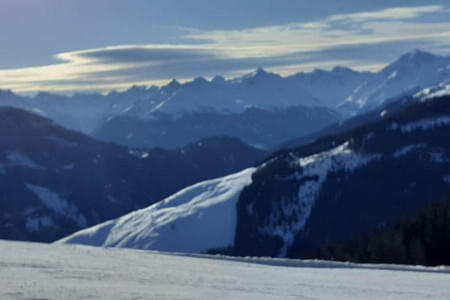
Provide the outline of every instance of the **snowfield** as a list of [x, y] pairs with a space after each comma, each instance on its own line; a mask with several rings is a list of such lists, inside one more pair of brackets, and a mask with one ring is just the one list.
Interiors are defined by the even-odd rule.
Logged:
[[121, 247], [172, 252], [197, 253], [204, 253], [212, 249], [233, 247], [237, 221], [236, 206], [240, 193], [245, 186], [251, 184], [251, 176], [256, 168], [249, 168], [240, 172], [227, 176], [198, 183], [182, 190], [165, 199], [146, 208], [132, 212], [120, 218], [102, 223], [93, 227], [77, 232], [57, 242], [59, 243], [82, 244], [94, 246]]
[[0, 241], [0, 299], [199, 299], [409, 299], [450, 299], [450, 267], [433, 268], [380, 265], [369, 266], [339, 263], [306, 261], [292, 261], [280, 259], [232, 258], [211, 256], [166, 254], [147, 251], [113, 248], [100, 248], [81, 246]]

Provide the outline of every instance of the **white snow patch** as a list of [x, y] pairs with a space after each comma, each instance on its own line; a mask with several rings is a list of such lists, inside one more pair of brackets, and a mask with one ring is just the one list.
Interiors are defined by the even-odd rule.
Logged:
[[273, 235], [279, 236], [285, 242], [278, 256], [285, 257], [288, 247], [292, 245], [296, 233], [302, 230], [311, 212], [312, 208], [329, 173], [341, 171], [352, 172], [374, 160], [382, 158], [380, 154], [362, 154], [354, 153], [349, 147], [349, 141], [343, 144], [328, 151], [301, 158], [297, 161], [302, 168], [302, 173], [297, 175], [297, 180], [305, 180], [300, 186], [298, 194], [298, 202], [282, 201], [282, 207], [281, 212], [275, 209], [269, 220], [268, 224], [264, 227], [263, 232]]
[[261, 150], [268, 150], [268, 147], [266, 145], [262, 144], [250, 144], [251, 147]]
[[7, 158], [10, 164], [17, 166], [24, 166], [29, 168], [38, 169], [45, 169], [45, 168], [41, 166], [32, 160], [32, 159], [25, 155], [21, 153], [17, 152], [12, 152], [8, 154]]
[[76, 233], [58, 242], [69, 243], [84, 244], [96, 246], [109, 246], [193, 253], [202, 253], [212, 249], [229, 247], [233, 245], [237, 219], [236, 214], [236, 206], [240, 193], [244, 187], [251, 183], [251, 176], [256, 169], [250, 168], [238, 173], [221, 178], [205, 181], [186, 188], [169, 197], [162, 201], [119, 218]]
[[387, 80], [391, 80], [396, 78], [398, 73], [396, 72], [398, 71], [395, 71], [391, 73], [387, 78]]
[[142, 159], [145, 159], [149, 157], [149, 153], [148, 152], [144, 152], [137, 150], [133, 149], [129, 149], [128, 152], [128, 154]]
[[418, 149], [427, 147], [427, 145], [423, 144], [414, 144], [412, 145], [408, 145], [396, 150], [393, 155], [394, 158], [398, 158], [405, 155], [410, 152]]
[[450, 95], [450, 86], [447, 82], [443, 82], [438, 85], [432, 87], [426, 88], [415, 94], [414, 97], [419, 99], [422, 101], [430, 100], [431, 99], [448, 95]]
[[386, 116], [388, 112], [387, 110], [383, 110], [380, 114], [380, 118], [381, 116], [382, 118]]
[[131, 105], [122, 110], [119, 114], [120, 115], [126, 114], [126, 113], [134, 108], [134, 105]]
[[[345, 143], [328, 151], [312, 155], [311, 156], [299, 159], [299, 163], [303, 170], [302, 175], [307, 176], [321, 174], [325, 174], [331, 171], [338, 171], [342, 169], [349, 171], [353, 171], [362, 166], [367, 164], [369, 158], [359, 154], [355, 154], [349, 147], [349, 142], [345, 142]], [[381, 155], [377, 154], [372, 156], [378, 157]]]
[[87, 226], [87, 220], [83, 215], [79, 213], [78, 209], [72, 204], [68, 203], [65, 199], [61, 198], [58, 194], [46, 188], [30, 184], [26, 184], [26, 187], [34, 193], [41, 201], [45, 206], [56, 213], [66, 216], [77, 222], [81, 227]]
[[32, 111], [37, 114], [42, 116], [46, 116], [47, 114], [42, 110], [36, 107], [34, 107], [33, 106]]

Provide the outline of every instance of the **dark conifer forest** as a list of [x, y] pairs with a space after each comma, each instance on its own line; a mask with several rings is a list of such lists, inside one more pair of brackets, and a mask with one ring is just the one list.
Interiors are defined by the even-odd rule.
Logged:
[[434, 266], [439, 265], [450, 265], [450, 194], [447, 198], [433, 202], [420, 209], [417, 213], [404, 219], [398, 223], [392, 228], [374, 232], [356, 240], [336, 243], [331, 243], [320, 247], [315, 255], [315, 258], [363, 263], [383, 263], [406, 264]]

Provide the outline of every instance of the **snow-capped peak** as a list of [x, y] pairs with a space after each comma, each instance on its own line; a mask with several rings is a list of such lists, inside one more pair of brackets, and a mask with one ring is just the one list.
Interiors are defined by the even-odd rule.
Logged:
[[428, 86], [435, 85], [447, 79], [449, 74], [446, 68], [450, 63], [450, 57], [439, 56], [419, 50], [414, 50], [402, 56], [376, 74], [375, 77], [364, 84], [347, 99], [347, 101], [340, 106], [350, 111], [366, 111], [381, 105], [386, 101], [402, 95], [413, 93]]

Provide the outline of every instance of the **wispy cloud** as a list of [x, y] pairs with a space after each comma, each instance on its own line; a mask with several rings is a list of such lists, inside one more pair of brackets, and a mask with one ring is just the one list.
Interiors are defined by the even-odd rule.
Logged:
[[383, 10], [371, 12], [364, 12], [348, 14], [335, 15], [329, 18], [328, 17], [328, 21], [351, 22], [362, 22], [374, 20], [391, 20], [412, 19], [417, 18], [425, 14], [440, 12], [444, 11], [444, 7], [440, 5], [429, 5], [431, 6], [407, 7], [402, 7], [388, 8]]
[[416, 40], [445, 37], [450, 31], [450, 22], [430, 23], [407, 21], [401, 19], [416, 19], [425, 14], [441, 12], [445, 14], [445, 6], [423, 6], [421, 7], [413, 7], [393, 8], [372, 12], [365, 12], [343, 15], [335, 15], [313, 23], [293, 23], [284, 25], [264, 27], [246, 30], [224, 31], [215, 31], [203, 32], [189, 35], [188, 38], [207, 41], [227, 50], [231, 55], [239, 57], [244, 56], [260, 56], [277, 55], [290, 52], [320, 50], [331, 47], [343, 45], [369, 43], [380, 43], [394, 40], [398, 41], [416, 39]]
[[325, 68], [338, 64], [365, 69], [382, 66], [403, 52], [415, 48], [422, 48], [450, 52], [450, 21], [425, 21], [424, 16], [448, 16], [449, 12], [446, 7], [437, 5], [429, 6], [388, 8], [383, 10], [330, 16], [313, 22], [293, 23], [242, 30], [221, 30], [209, 31], [191, 30], [184, 37], [185, 43], [177, 45], [124, 45], [60, 53], [55, 56], [59, 63], [53, 65], [13, 69], [0, 70], [0, 88], [8, 88], [21, 92], [27, 92], [41, 90], [64, 91], [91, 90], [100, 91], [126, 87], [135, 84], [159, 84], [172, 78], [189, 79], [198, 76], [209, 77], [218, 74], [233, 76], [257, 67], [264, 67], [276, 71], [288, 73], [311, 69], [313, 65]]
[[84, 61], [100, 63], [133, 63], [144, 62], [148, 63], [153, 62], [155, 63], [167, 61], [172, 61], [195, 60], [201, 61], [205, 59], [210, 59], [217, 56], [213, 54], [212, 49], [204, 46], [164, 45], [126, 45], [120, 46], [108, 47], [63, 53], [57, 55], [57, 58], [66, 61]]

